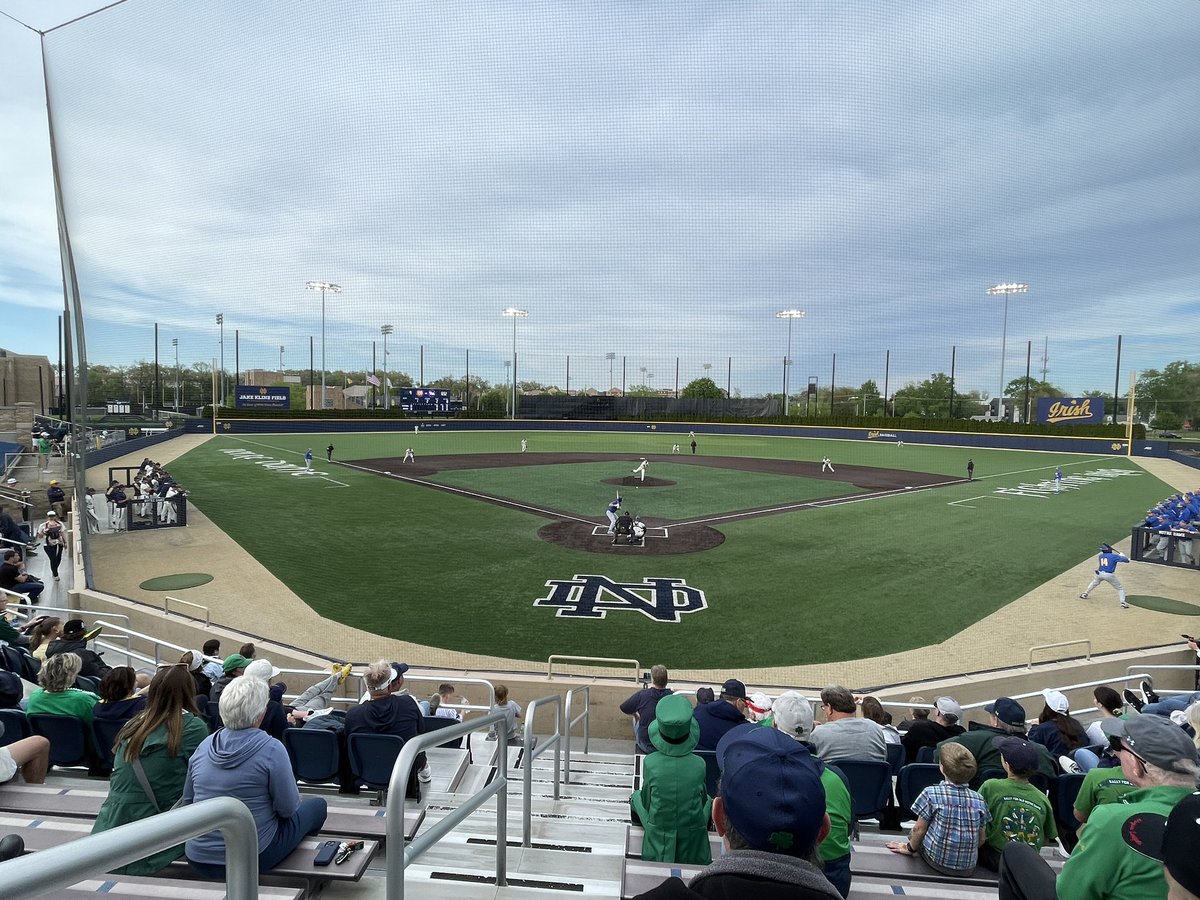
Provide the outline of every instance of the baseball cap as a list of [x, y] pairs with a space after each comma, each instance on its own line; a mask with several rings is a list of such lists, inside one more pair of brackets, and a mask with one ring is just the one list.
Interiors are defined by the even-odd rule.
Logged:
[[56, 485], [60, 482], [56, 479], [51, 479], [49, 482], [50, 485]]
[[1042, 692], [1046, 705], [1053, 711], [1060, 714], [1067, 714], [1069, 711], [1069, 702], [1066, 696], [1059, 691], [1051, 689], [1044, 689]]
[[389, 683], [390, 684], [395, 682], [398, 678], [402, 678], [405, 673], [409, 670], [410, 666], [407, 664], [396, 662], [392, 662], [391, 667], [393, 671], [393, 676]]
[[1038, 769], [1038, 755], [1035, 747], [1026, 740], [1017, 736], [996, 737], [993, 741], [993, 747], [998, 750], [1014, 772], [1021, 774], [1033, 772]]
[[9, 485], [14, 485], [18, 483], [17, 479], [13, 477], [9, 477], [6, 482]]
[[1191, 738], [1179, 727], [1165, 717], [1148, 714], [1136, 716], [1128, 720], [1106, 718], [1101, 721], [1101, 728], [1106, 736], [1120, 738], [1134, 754], [1145, 761], [1165, 770], [1182, 773], [1186, 770], [1176, 768], [1177, 762], [1182, 759], [1196, 761], [1196, 748]]
[[778, 730], [797, 740], [805, 739], [813, 731], [813, 711], [811, 703], [797, 691], [785, 691], [776, 698], [773, 705], [774, 723]]
[[1122, 826], [1122, 836], [1128, 846], [1140, 853], [1162, 862], [1171, 876], [1180, 886], [1193, 895], [1200, 894], [1200, 858], [1194, 850], [1200, 840], [1200, 792], [1193, 792], [1177, 803], [1166, 818], [1158, 814], [1142, 812], [1130, 816]]
[[1024, 725], [1026, 718], [1025, 710], [1021, 704], [1009, 697], [1002, 697], [984, 707], [986, 712], [993, 715], [1002, 722], [1011, 725]]
[[935, 699], [935, 706], [938, 712], [944, 716], [952, 716], [958, 719], [962, 718], [963, 712], [959, 703], [953, 697], [943, 696]]
[[46, 514], [47, 518], [54, 517], [56, 518], [58, 514], [53, 510], [49, 510]]
[[737, 679], [728, 679], [722, 684], [721, 694], [722, 698], [730, 698], [746, 700], [747, 695], [744, 683]]
[[222, 664], [223, 672], [227, 675], [238, 669], [243, 669], [248, 665], [249, 661], [241, 654], [235, 653], [226, 657]]
[[244, 677], [252, 677], [267, 680], [275, 677], [281, 674], [281, 670], [266, 659], [260, 659], [256, 658], [248, 663], [243, 674]]
[[716, 758], [721, 769], [720, 794], [726, 817], [751, 849], [801, 856], [809, 853], [816, 843], [825, 817], [826, 799], [817, 764], [806, 746], [776, 730], [748, 724], [736, 727], [724, 735], [716, 747]]
[[757, 721], [767, 717], [771, 713], [773, 704], [771, 698], [767, 694], [760, 692], [754, 692], [748, 699], [747, 704], [750, 710], [755, 716]]

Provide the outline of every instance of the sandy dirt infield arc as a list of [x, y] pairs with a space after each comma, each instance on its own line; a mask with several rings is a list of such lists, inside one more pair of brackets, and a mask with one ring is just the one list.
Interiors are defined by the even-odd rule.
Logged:
[[[537, 532], [542, 540], [574, 550], [608, 554], [673, 555], [714, 549], [725, 541], [725, 535], [710, 523], [727, 522], [861, 500], [865, 496], [912, 489], [925, 489], [961, 483], [963, 479], [947, 479], [945, 475], [857, 466], [839, 466], [835, 473], [823, 473], [819, 462], [733, 457], [710, 457], [666, 454], [646, 456], [649, 461], [731, 469], [853, 484], [861, 492], [849, 495], [835, 495], [792, 504], [728, 511], [714, 511], [705, 518], [683, 522], [647, 517], [643, 520], [651, 532], [644, 546], [613, 545], [607, 534], [597, 534], [597, 526], [608, 527], [606, 518], [585, 518], [564, 510], [533, 506], [507, 498], [427, 481], [428, 477], [444, 471], [525, 466], [565, 465], [611, 461], [636, 464], [642, 457], [625, 454], [587, 453], [504, 453], [435, 456], [404, 464], [401, 456], [347, 461], [348, 465], [424, 486], [539, 515], [553, 520]], [[673, 480], [649, 478], [638, 484], [648, 489], [673, 485]], [[629, 478], [603, 479], [602, 484], [626, 484]]]

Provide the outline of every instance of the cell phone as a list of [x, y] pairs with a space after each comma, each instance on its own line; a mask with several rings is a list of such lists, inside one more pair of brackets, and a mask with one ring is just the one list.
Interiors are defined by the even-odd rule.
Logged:
[[319, 847], [313, 862], [313, 866], [329, 866], [333, 861], [337, 853], [339, 846], [339, 842], [331, 840], [323, 842]]
[[1190, 635], [1186, 634], [1180, 634], [1184, 639], [1191, 642], [1195, 642], [1199, 643], [1196, 638]]

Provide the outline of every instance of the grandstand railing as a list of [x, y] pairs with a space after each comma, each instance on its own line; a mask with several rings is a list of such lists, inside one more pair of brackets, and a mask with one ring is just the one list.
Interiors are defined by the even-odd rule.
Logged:
[[239, 799], [220, 797], [185, 806], [99, 833], [79, 838], [68, 843], [0, 863], [0, 882], [5, 897], [34, 897], [68, 887], [91, 876], [98, 875], [174, 846], [188, 839], [215, 830], [222, 831], [226, 849], [226, 895], [229, 900], [252, 900], [258, 896], [258, 841], [256, 824], [248, 808]]
[[[1053, 689], [1063, 692], [1078, 690], [1116, 683], [1144, 680], [1149, 677], [1144, 671], [1136, 673], [1130, 672], [1123, 676], [1117, 676], [1068, 685], [1056, 686]], [[969, 704], [961, 704], [964, 712], [981, 709], [995, 701], [993, 700], [987, 700]], [[1011, 699], [1019, 701], [1035, 697], [1041, 698], [1043, 693], [1039, 690], [1025, 693], [1011, 695]], [[1144, 665], [1141, 669], [1152, 668]], [[1088, 711], [1081, 709], [1081, 713]]]
[[[524, 806], [522, 820], [522, 846], [531, 848], [532, 762], [550, 749], [554, 749], [554, 765], [552, 771], [553, 796], [555, 801], [560, 799], [560, 781], [561, 765], [563, 696], [554, 694], [531, 701], [527, 707], [524, 727], [523, 782]], [[544, 706], [551, 706], [554, 711], [554, 730], [546, 740], [538, 745], [534, 736], [534, 722], [536, 710]]]
[[[460, 723], [406, 740], [396, 761], [389, 781], [386, 812], [386, 844], [389, 849], [386, 862], [386, 900], [403, 900], [405, 893], [405, 869], [463, 822], [494, 795], [496, 800], [496, 886], [507, 885], [506, 857], [507, 853], [507, 711], [496, 710], [478, 719]], [[406, 790], [417, 755], [425, 750], [494, 725], [497, 735], [498, 764], [496, 775], [465, 802], [435, 824], [414, 837], [410, 844], [405, 845], [405, 822]]]
[[172, 602], [189, 606], [195, 609], [203, 611], [203, 620], [206, 627], [211, 626], [211, 615], [209, 607], [196, 603], [169, 596], [164, 596], [163, 605], [163, 610], [165, 614], [170, 614], [169, 604]]
[[[493, 682], [486, 679], [476, 678], [458, 678], [453, 680], [457, 690], [458, 685], [480, 685], [487, 689], [488, 705], [468, 704], [446, 704], [446, 706], [463, 712], [472, 711], [489, 712], [495, 708], [495, 690]], [[445, 675], [414, 675], [411, 671], [405, 673], [404, 678], [406, 685], [413, 682], [426, 683], [437, 685], [448, 680]]]
[[[573, 688], [566, 693], [564, 700], [564, 718], [565, 722], [563, 746], [563, 767], [562, 781], [567, 784], [571, 783], [572, 730], [576, 724], [582, 722], [583, 726], [583, 753], [588, 753], [589, 741], [590, 687], [585, 685]], [[581, 695], [583, 699], [583, 708], [577, 717], [572, 717], [573, 702], [576, 695]]]
[[1066, 641], [1043, 645], [1032, 646], [1029, 650], [1029, 661], [1026, 668], [1033, 668], [1033, 659], [1035, 652], [1040, 651], [1078, 645], [1086, 645], [1086, 654], [1085, 658], [1090, 661], [1092, 653], [1090, 639], [1076, 639]]
[[[1200, 665], [1173, 665], [1163, 664], [1161, 665], [1146, 665], [1137, 667], [1148, 672], [1152, 670], [1169, 670], [1190, 671], [1194, 673], [1200, 673]], [[1187, 690], [1175, 690], [1171, 689], [1155, 690], [1160, 694], [1188, 694], [1193, 693], [1197, 690], [1195, 688]], [[1143, 680], [1149, 680], [1153, 686], [1153, 675], [1143, 675], [1139, 676], [1126, 676], [1129, 677], [1138, 677]], [[1127, 670], [1131, 672], [1135, 667], [1130, 666]], [[1196, 683], [1200, 684], [1200, 680]]]
[[[547, 679], [553, 679], [555, 662], [574, 662], [586, 665], [610, 665], [614, 667], [632, 666], [634, 681], [641, 680], [641, 666], [638, 660], [634, 659], [610, 658], [585, 656], [557, 655], [549, 656], [547, 663]], [[591, 675], [595, 678], [601, 676]], [[572, 677], [582, 677], [576, 675]]]

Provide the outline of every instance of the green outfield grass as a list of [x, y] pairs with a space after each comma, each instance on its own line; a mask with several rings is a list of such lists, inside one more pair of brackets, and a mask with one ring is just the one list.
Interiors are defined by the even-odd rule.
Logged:
[[[657, 434], [399, 432], [393, 435], [272, 435], [245, 439], [221, 436], [172, 463], [171, 470], [191, 491], [191, 501], [322, 615], [375, 633], [463, 651], [542, 661], [551, 653], [630, 657], [677, 666], [730, 667], [811, 663], [883, 655], [939, 642], [1093, 554], [1099, 541], [1119, 541], [1140, 512], [1171, 489], [1148, 474], [1118, 478], [1049, 497], [999, 497], [994, 490], [1049, 478], [1060, 463], [1067, 474], [1102, 468], [1141, 470], [1122, 458], [834, 441], [697, 434], [701, 454], [815, 460], [827, 455], [837, 464], [878, 466], [962, 476], [968, 455], [975, 459], [977, 482], [724, 524], [725, 544], [708, 552], [662, 557], [597, 555], [548, 544], [536, 536], [545, 518], [347, 468], [316, 466], [336, 482], [275, 473], [218, 451], [239, 447], [297, 462], [308, 445], [320, 459], [331, 440], [340, 459], [398, 456], [411, 445], [419, 456], [517, 451], [521, 436], [529, 437], [531, 453], [587, 450], [636, 454], [667, 452], [675, 436]], [[708, 608], [667, 624], [623, 608], [597, 620], [560, 617], [533, 601], [548, 594], [547, 580], [599, 574], [625, 584], [649, 577], [675, 577], [705, 592]], [[491, 470], [487, 478], [503, 476], [522, 497], [547, 497], [546, 504], [600, 519], [604, 510], [590, 495], [603, 495], [595, 464]], [[736, 489], [704, 488], [706, 510], [764, 505], [745, 501], [753, 473], [725, 471]], [[756, 496], [792, 500], [787, 490], [829, 489], [831, 482], [754, 475]], [[652, 467], [651, 475], [675, 479], [700, 474], [706, 487], [717, 470], [666, 463]], [[455, 479], [483, 478], [488, 469], [451, 472]], [[1054, 637], [1030, 632], [1030, 644]]]

